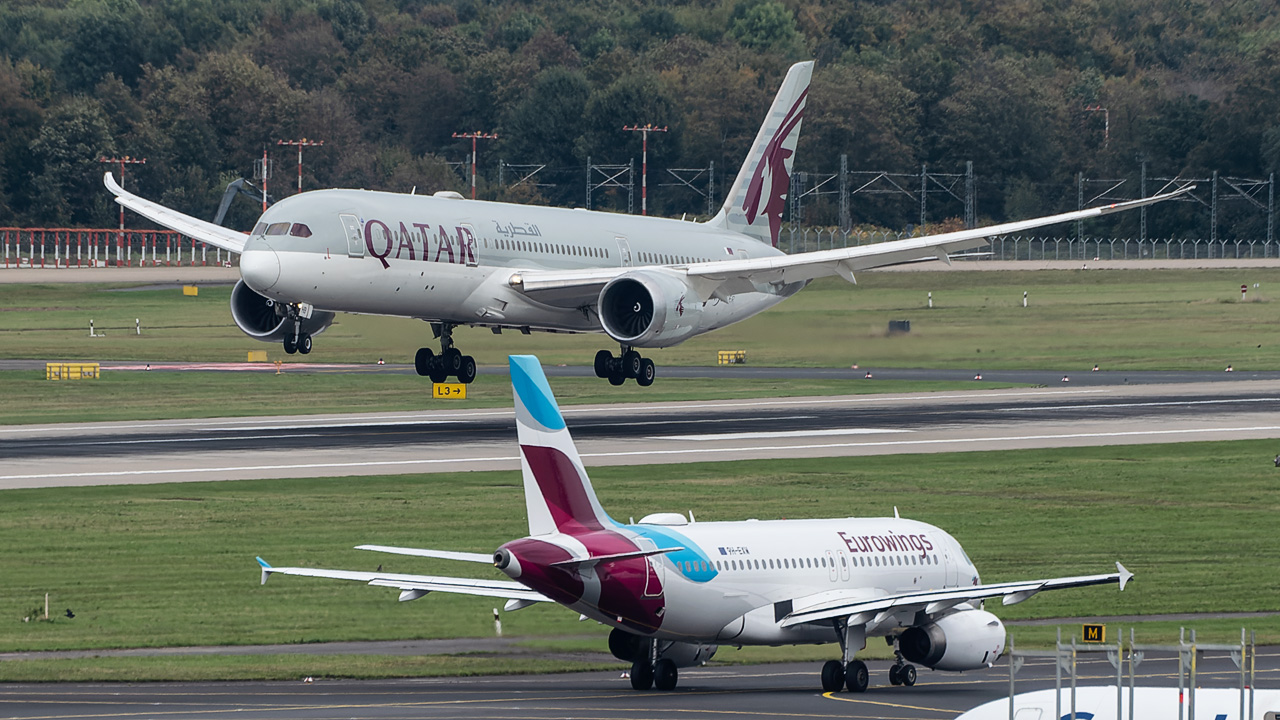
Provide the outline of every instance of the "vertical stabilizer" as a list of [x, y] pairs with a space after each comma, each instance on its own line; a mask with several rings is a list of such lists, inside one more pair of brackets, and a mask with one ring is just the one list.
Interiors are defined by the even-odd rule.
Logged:
[[790, 68], [744, 163], [730, 188], [724, 204], [718, 214], [708, 223], [750, 236], [776, 247], [789, 192], [791, 172], [814, 62], [810, 61], [795, 64]]
[[576, 534], [615, 525], [600, 506], [537, 357], [512, 355], [510, 365], [530, 536], [557, 533]]

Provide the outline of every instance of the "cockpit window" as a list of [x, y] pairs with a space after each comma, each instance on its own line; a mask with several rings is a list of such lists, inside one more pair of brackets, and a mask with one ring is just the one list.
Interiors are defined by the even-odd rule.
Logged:
[[313, 234], [307, 225], [300, 223], [294, 223], [290, 229], [289, 234], [292, 236], [303, 238], [308, 238]]
[[254, 228], [252, 234], [255, 235], [262, 235], [265, 231], [267, 227], [266, 223], [259, 222]]
[[288, 233], [290, 227], [290, 223], [273, 223], [268, 226], [266, 230], [266, 235], [271, 236], [284, 235]]

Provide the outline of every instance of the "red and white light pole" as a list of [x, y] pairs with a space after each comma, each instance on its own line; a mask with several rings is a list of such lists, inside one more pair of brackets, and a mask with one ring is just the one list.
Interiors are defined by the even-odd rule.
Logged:
[[470, 138], [472, 142], [471, 167], [471, 198], [476, 200], [476, 160], [477, 154], [476, 145], [478, 139], [497, 139], [498, 135], [495, 133], [471, 132], [467, 133], [458, 133], [454, 132], [451, 137], [458, 138]]
[[668, 132], [668, 126], [657, 127], [651, 124], [644, 125], [625, 126], [621, 129], [625, 131], [638, 131], [642, 133], [643, 138], [642, 145], [643, 149], [642, 154], [642, 215], [647, 215], [647, 139], [650, 132]]
[[[121, 188], [125, 188], [125, 166], [131, 164], [144, 164], [147, 162], [146, 158], [135, 158], [128, 156], [108, 158], [104, 156], [97, 160], [102, 163], [117, 163], [120, 167], [120, 184]], [[120, 263], [122, 254], [124, 224], [124, 206], [120, 205], [119, 226], [120, 232], [117, 238], [117, 266]]]
[[302, 191], [302, 151], [304, 147], [316, 147], [323, 146], [324, 141], [314, 141], [303, 138], [299, 140], [278, 140], [277, 144], [281, 146], [296, 146], [298, 159], [297, 168], [297, 189], [300, 194]]
[[1083, 109], [1087, 112], [1102, 112], [1104, 115], [1104, 146], [1109, 145], [1109, 111], [1108, 109], [1097, 104], [1088, 105]]

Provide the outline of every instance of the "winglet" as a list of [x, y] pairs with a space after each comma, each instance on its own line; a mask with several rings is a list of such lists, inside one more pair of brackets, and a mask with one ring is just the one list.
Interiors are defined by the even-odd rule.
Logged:
[[1119, 573], [1119, 582], [1120, 590], [1123, 591], [1128, 583], [1135, 575], [1126, 569], [1118, 560], [1116, 563], [1116, 567]]
[[261, 577], [260, 584], [265, 585], [266, 582], [271, 573], [272, 567], [260, 556], [255, 559], [261, 567]]

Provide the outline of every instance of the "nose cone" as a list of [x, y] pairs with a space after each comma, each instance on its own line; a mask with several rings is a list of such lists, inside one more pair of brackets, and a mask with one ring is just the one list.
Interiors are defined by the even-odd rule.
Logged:
[[240, 269], [242, 277], [248, 286], [259, 293], [265, 292], [274, 286], [279, 279], [280, 273], [280, 263], [276, 252], [264, 243], [258, 243], [256, 248], [244, 251], [241, 256], [240, 263]]

